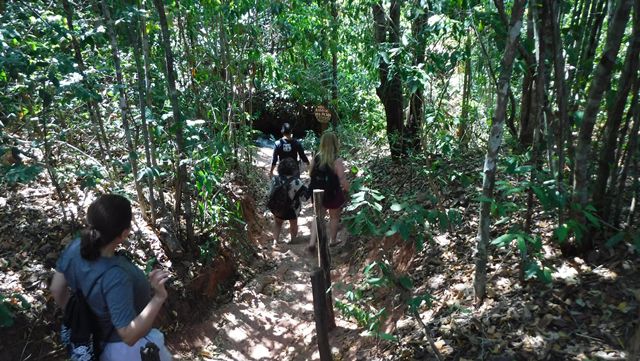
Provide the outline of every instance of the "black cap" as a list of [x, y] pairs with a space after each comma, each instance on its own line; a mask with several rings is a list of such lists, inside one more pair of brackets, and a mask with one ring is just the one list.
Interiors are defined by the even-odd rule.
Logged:
[[291, 134], [291, 127], [289, 123], [285, 123], [282, 125], [281, 132], [283, 134]]

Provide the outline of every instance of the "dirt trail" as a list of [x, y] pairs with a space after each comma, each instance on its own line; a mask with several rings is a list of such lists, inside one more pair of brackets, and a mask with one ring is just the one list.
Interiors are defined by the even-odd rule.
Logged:
[[[288, 361], [319, 360], [315, 338], [315, 325], [313, 315], [312, 295], [309, 275], [316, 263], [316, 258], [305, 250], [310, 236], [310, 226], [313, 212], [310, 203], [306, 202], [298, 220], [299, 230], [297, 241], [291, 243], [287, 221], [277, 244], [273, 244], [271, 229], [265, 229], [262, 248], [265, 258], [276, 266], [271, 269], [256, 276], [232, 301], [207, 316], [203, 314], [203, 321], [186, 329], [181, 344], [188, 344], [196, 348], [189, 358], [185, 356], [181, 359], [193, 359], [196, 355], [203, 360], [279, 360]], [[259, 148], [254, 165], [265, 170], [265, 176], [270, 168], [271, 148]], [[338, 329], [331, 334], [333, 339], [348, 332], [352, 332], [353, 326], [337, 317]], [[308, 176], [305, 171], [302, 178], [308, 185]]]

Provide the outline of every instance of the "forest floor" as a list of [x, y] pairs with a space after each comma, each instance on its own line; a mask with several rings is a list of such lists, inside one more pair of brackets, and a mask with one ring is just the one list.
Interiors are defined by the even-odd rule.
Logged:
[[[443, 231], [435, 231], [423, 250], [417, 252], [413, 243], [402, 241], [398, 235], [383, 237], [355, 235], [341, 229], [342, 244], [332, 249], [334, 297], [338, 300], [344, 297], [346, 288], [361, 282], [363, 268], [375, 260], [387, 260], [397, 274], [409, 274], [415, 286], [414, 294], [429, 293], [434, 299], [432, 306], [423, 304], [419, 309], [421, 319], [431, 331], [437, 348], [446, 360], [624, 360], [629, 356], [625, 352], [640, 321], [640, 259], [629, 243], [623, 242], [613, 250], [603, 250], [582, 258], [564, 259], [549, 241], [554, 226], [541, 210], [536, 210], [534, 231], [543, 236], [544, 263], [553, 268], [551, 285], [533, 279], [523, 282], [518, 280], [519, 255], [512, 247], [492, 249], [489, 266], [488, 296], [482, 304], [476, 304], [472, 290], [477, 222], [477, 189], [452, 180], [439, 185], [429, 178], [416, 173], [410, 166], [393, 164], [383, 156], [365, 164], [373, 176], [371, 187], [399, 193], [434, 192], [441, 201], [431, 207], [459, 210], [462, 222]], [[255, 259], [245, 266], [253, 270], [253, 277], [240, 277], [224, 296], [226, 303], [200, 298], [190, 289], [187, 297], [170, 297], [163, 323], [169, 347], [181, 360], [318, 360], [309, 275], [315, 264], [315, 257], [305, 251], [311, 216], [309, 202], [304, 205], [299, 238], [290, 243], [287, 227], [283, 231], [280, 242], [273, 244], [269, 216], [262, 203], [253, 201], [247, 206], [254, 208], [255, 218], [246, 220], [255, 230], [251, 241], [260, 246]], [[47, 284], [59, 252], [72, 231], [71, 226], [63, 226], [54, 190], [42, 175], [35, 184], [1, 188], [0, 196], [0, 295], [21, 295], [30, 307], [21, 310], [21, 297], [9, 297], [16, 313], [15, 326], [0, 328], [0, 360], [64, 360], [64, 351], [60, 348], [57, 332], [60, 316], [47, 291]], [[329, 335], [335, 360], [434, 360], [422, 326], [406, 312], [406, 299], [390, 286], [367, 290], [367, 300], [358, 305], [370, 313], [385, 308], [387, 316], [382, 322], [381, 331], [391, 333], [398, 339], [394, 342], [361, 335], [363, 330], [336, 310], [337, 329]], [[153, 253], [163, 265], [177, 269], [183, 261], [172, 264], [163, 253], [158, 240], [137, 214], [130, 246], [142, 267], [147, 256]], [[471, 175], [480, 173], [481, 160], [470, 157], [464, 164], [442, 163], [441, 175], [452, 169]], [[86, 192], [76, 190], [66, 211], [79, 219], [91, 200]], [[270, 150], [260, 149], [255, 166], [262, 169], [265, 183]], [[505, 226], [494, 227], [492, 237], [499, 237]], [[252, 199], [265, 198], [259, 190]]]

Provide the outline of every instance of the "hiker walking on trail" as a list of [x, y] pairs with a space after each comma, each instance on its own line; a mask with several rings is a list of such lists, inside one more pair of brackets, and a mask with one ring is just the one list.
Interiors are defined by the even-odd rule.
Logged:
[[305, 154], [302, 144], [292, 136], [290, 124], [288, 123], [284, 123], [281, 128], [282, 138], [277, 141], [276, 142], [274, 147], [272, 163], [269, 175], [271, 177], [273, 176], [273, 172], [278, 162], [284, 159], [290, 158], [294, 160], [296, 168], [295, 171], [296, 176], [300, 175], [298, 156], [301, 158], [299, 159], [307, 165], [309, 165], [309, 161]]
[[[147, 276], [125, 256], [116, 254], [115, 249], [128, 239], [131, 228], [132, 212], [130, 202], [124, 197], [117, 195], [102, 195], [90, 205], [87, 212], [88, 228], [81, 233], [81, 237], [71, 242], [58, 260], [50, 288], [54, 300], [65, 312], [62, 333], [63, 342], [67, 347], [72, 361], [88, 360], [87, 353], [102, 361], [131, 360], [141, 360], [141, 348], [152, 342], [159, 350], [159, 361], [170, 361], [172, 357], [165, 346], [163, 333], [151, 327], [167, 297], [166, 283], [170, 274], [164, 270], [152, 270]], [[89, 340], [89, 335], [95, 342], [77, 343], [79, 338]]]
[[285, 220], [289, 220], [290, 232], [290, 240], [294, 241], [297, 236], [298, 229], [297, 220], [301, 210], [301, 199], [308, 200], [309, 197], [307, 188], [297, 174], [297, 163], [291, 158], [284, 158], [278, 165], [278, 176], [272, 177], [267, 206], [274, 216], [274, 227], [273, 232], [274, 238], [274, 242], [278, 243], [283, 223]]
[[[336, 238], [340, 221], [341, 211], [347, 199], [345, 193], [349, 191], [350, 184], [345, 176], [345, 168], [343, 160], [339, 157], [340, 143], [335, 133], [331, 132], [325, 132], [320, 139], [319, 150], [313, 159], [310, 169], [310, 174], [311, 182], [309, 187], [312, 191], [315, 189], [322, 189], [324, 192], [320, 216], [324, 216], [324, 209], [327, 209], [329, 213], [329, 228], [330, 246], [334, 246], [342, 242]], [[314, 236], [310, 240], [309, 249], [311, 250], [315, 247]]]

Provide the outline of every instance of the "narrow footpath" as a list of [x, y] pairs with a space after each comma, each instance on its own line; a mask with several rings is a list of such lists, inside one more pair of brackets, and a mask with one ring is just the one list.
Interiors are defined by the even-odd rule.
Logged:
[[[310, 235], [310, 228], [313, 212], [310, 202], [305, 202], [299, 220], [298, 238], [291, 243], [287, 221], [278, 242], [274, 244], [271, 229], [265, 229], [261, 249], [265, 258], [276, 266], [257, 276], [235, 295], [233, 301], [221, 307], [208, 316], [203, 315], [203, 321], [185, 330], [189, 343], [197, 348], [189, 359], [193, 358], [194, 354], [202, 360], [231, 360], [235, 361], [254, 360], [303, 361], [320, 359], [317, 349], [310, 277], [310, 273], [317, 263], [316, 256], [309, 253], [306, 248]], [[332, 344], [335, 354], [339, 354], [346, 334], [355, 332], [355, 326], [341, 319], [336, 311], [336, 321], [339, 327], [331, 333]], [[270, 165], [272, 150], [261, 146], [254, 161], [255, 166], [264, 170], [266, 179]], [[271, 224], [271, 213], [262, 214], [270, 220], [264, 224]], [[302, 178], [308, 185], [308, 175], [305, 171]], [[331, 251], [340, 254], [340, 245]], [[345, 230], [338, 237], [344, 237]], [[188, 359], [185, 355], [181, 359]]]

